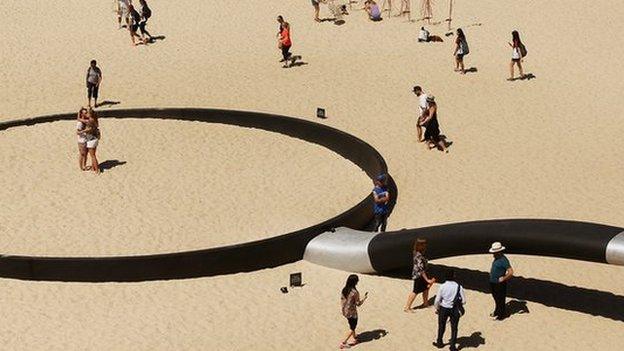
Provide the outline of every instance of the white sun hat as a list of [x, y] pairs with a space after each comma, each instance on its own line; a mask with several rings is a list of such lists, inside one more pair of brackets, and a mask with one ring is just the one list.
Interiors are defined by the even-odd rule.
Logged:
[[505, 247], [499, 242], [496, 242], [492, 243], [491, 247], [489, 250], [490, 253], [495, 253], [500, 252], [505, 250]]

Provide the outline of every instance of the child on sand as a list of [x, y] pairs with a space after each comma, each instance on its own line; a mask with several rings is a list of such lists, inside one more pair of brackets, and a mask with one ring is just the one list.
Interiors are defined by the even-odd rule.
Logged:
[[[359, 280], [358, 275], [353, 274], [348, 277], [345, 285], [341, 293], [341, 304], [343, 316], [347, 319], [349, 326], [349, 331], [347, 334], [345, 339], [340, 343], [340, 349], [350, 348], [358, 343], [356, 331], [358, 320], [357, 306], [361, 306], [367, 298], [369, 292], [365, 292], [364, 299], [360, 299], [360, 296], [356, 286]], [[353, 339], [353, 343], [348, 343], [351, 338]]]
[[370, 20], [375, 21], [380, 21], [382, 20], [381, 16], [381, 12], [379, 8], [379, 7], [374, 0], [367, 0], [366, 2], [365, 0], [365, 5], [364, 9], [365, 9], [368, 15]]

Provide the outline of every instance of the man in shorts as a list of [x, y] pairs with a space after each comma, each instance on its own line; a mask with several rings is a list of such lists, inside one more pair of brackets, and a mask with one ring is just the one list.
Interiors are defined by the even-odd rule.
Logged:
[[126, 26], [127, 29], [129, 26], [129, 11], [128, 7], [131, 3], [131, 0], [118, 0], [117, 3], [117, 9], [118, 21], [119, 29], [123, 28], [121, 23], [122, 17], [125, 18]]
[[93, 96], [94, 102], [94, 107], [97, 107], [97, 103], [99, 88], [99, 86], [102, 80], [102, 73], [97, 64], [96, 60], [92, 60], [86, 74], [86, 84], [88, 96], [88, 106], [91, 107], [91, 99]]
[[387, 186], [387, 174], [382, 174], [377, 176], [374, 182], [373, 196], [374, 202], [373, 212], [375, 221], [374, 224], [374, 232], [385, 232], [387, 224], [387, 220], [389, 212], [389, 205], [390, 195]]
[[425, 94], [420, 86], [414, 86], [413, 89], [414, 94], [419, 98], [419, 110], [417, 124], [418, 142], [424, 142], [421, 122], [423, 121], [425, 112], [428, 108], [427, 98], [427, 94]]

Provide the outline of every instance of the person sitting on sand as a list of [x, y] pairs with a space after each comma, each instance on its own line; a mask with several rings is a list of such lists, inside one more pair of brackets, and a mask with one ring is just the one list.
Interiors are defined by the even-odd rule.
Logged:
[[[347, 319], [349, 326], [349, 331], [347, 334], [345, 339], [340, 343], [340, 349], [349, 348], [357, 344], [358, 343], [356, 331], [358, 320], [357, 306], [361, 306], [367, 298], [368, 292], [364, 293], [364, 298], [360, 300], [360, 295], [356, 287], [358, 283], [359, 279], [357, 275], [353, 274], [348, 277], [344, 288], [341, 290], [341, 304], [343, 316]], [[348, 343], [351, 338], [353, 339], [353, 343]]]
[[418, 293], [422, 293], [423, 301], [422, 307], [424, 308], [429, 306], [428, 297], [430, 288], [436, 281], [435, 277], [429, 278], [427, 271], [427, 260], [424, 255], [426, 249], [427, 243], [426, 239], [419, 238], [414, 241], [413, 252], [413, 265], [412, 278], [414, 282], [413, 285], [413, 289], [408, 296], [407, 302], [403, 312], [413, 312], [412, 305]]
[[443, 39], [439, 36], [435, 35], [431, 35], [429, 31], [423, 27], [422, 26], [419, 32], [418, 42], [443, 42]]
[[89, 108], [86, 113], [87, 118], [83, 132], [86, 140], [86, 147], [88, 151], [89, 156], [91, 159], [91, 168], [96, 174], [100, 174], [99, 164], [96, 156], [96, 152], [99, 141], [101, 137], [97, 115], [93, 109]]
[[515, 63], [518, 67], [520, 75], [520, 80], [525, 78], [523, 71], [522, 63], [522, 59], [526, 54], [526, 49], [520, 38], [518, 31], [513, 30], [512, 35], [512, 42], [507, 44], [512, 48], [512, 54], [510, 66], [510, 78], [508, 78], [509, 82], [515, 80], [514, 75], [514, 65]]
[[365, 9], [368, 15], [370, 20], [375, 21], [380, 21], [382, 20], [380, 8], [379, 7], [374, 0], [367, 0], [366, 2], [365, 0], [365, 5], [364, 9]]
[[428, 147], [430, 150], [437, 147], [440, 151], [446, 151], [446, 144], [444, 140], [440, 137], [440, 131], [438, 122], [437, 117], [437, 105], [435, 101], [435, 97], [432, 95], [428, 95], [427, 100], [428, 108], [424, 114], [424, 118], [421, 123], [421, 125], [426, 127], [425, 135], [424, 137]]
[[88, 122], [87, 113], [87, 109], [83, 107], [78, 111], [77, 117], [77, 125], [76, 130], [78, 146], [79, 156], [79, 166], [82, 171], [87, 170], [86, 165], [87, 153], [87, 149], [86, 145], [87, 141], [84, 131]]

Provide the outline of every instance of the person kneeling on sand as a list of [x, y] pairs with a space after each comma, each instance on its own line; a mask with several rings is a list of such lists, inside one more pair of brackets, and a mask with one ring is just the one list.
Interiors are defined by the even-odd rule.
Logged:
[[367, 0], [366, 2], [365, 0], [365, 5], [364, 9], [365, 9], [368, 15], [370, 20], [375, 21], [382, 21], [381, 12], [378, 5], [377, 5], [375, 1], [371, 0]]
[[423, 27], [422, 26], [419, 33], [418, 42], [443, 42], [442, 38], [436, 35], [430, 35], [430, 32]]

